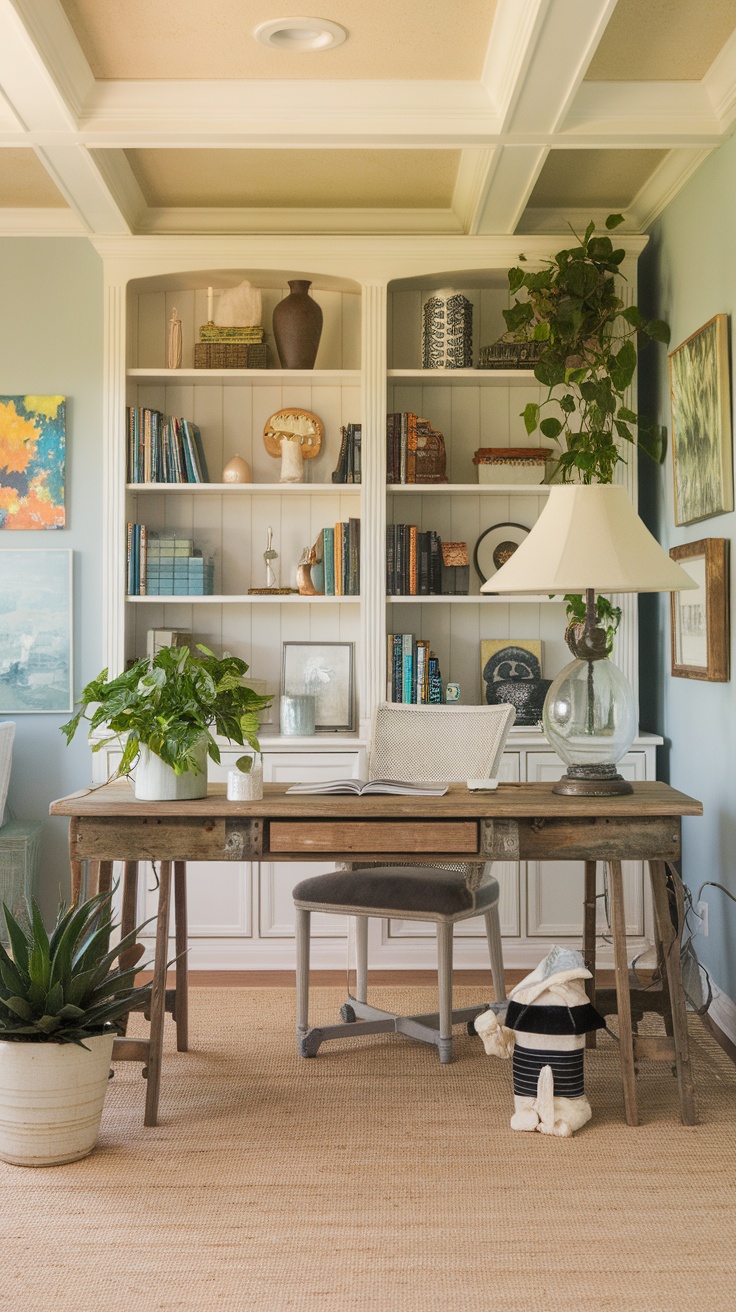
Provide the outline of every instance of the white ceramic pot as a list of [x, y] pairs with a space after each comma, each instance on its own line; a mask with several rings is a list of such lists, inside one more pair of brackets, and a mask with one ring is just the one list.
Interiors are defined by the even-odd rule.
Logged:
[[145, 745], [140, 743], [140, 755], [135, 771], [135, 797], [140, 800], [163, 801], [196, 799], [207, 795], [207, 741], [203, 740], [200, 747], [195, 752], [200, 768], [198, 772], [190, 771], [178, 775]]
[[0, 1041], [0, 1159], [21, 1166], [50, 1166], [74, 1161], [90, 1154], [97, 1140], [109, 1075], [114, 1037], [113, 1033], [85, 1039], [88, 1051], [78, 1045], [46, 1042]]

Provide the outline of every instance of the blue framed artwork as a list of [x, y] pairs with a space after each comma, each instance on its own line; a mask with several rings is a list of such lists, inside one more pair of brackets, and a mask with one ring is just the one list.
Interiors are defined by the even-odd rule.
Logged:
[[66, 713], [72, 710], [72, 550], [4, 549], [0, 551], [0, 715], [32, 713]]
[[21, 395], [15, 396], [1, 395], [0, 400], [0, 529], [60, 529], [65, 527], [65, 508], [64, 499], [66, 398], [61, 396]]

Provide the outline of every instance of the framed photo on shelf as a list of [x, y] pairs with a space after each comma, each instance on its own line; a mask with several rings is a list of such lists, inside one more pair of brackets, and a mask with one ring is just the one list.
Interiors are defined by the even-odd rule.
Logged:
[[671, 593], [671, 672], [673, 676], [711, 681], [726, 682], [730, 677], [729, 593], [729, 539], [710, 538], [671, 548], [669, 553], [698, 584], [698, 590]]
[[674, 517], [676, 525], [684, 525], [734, 510], [733, 468], [728, 339], [728, 315], [718, 314], [669, 354], [670, 368], [674, 484]]
[[8, 549], [2, 551], [0, 577], [0, 714], [67, 713], [73, 709], [72, 680], [72, 551], [67, 549]]
[[354, 725], [354, 644], [350, 642], [284, 642], [283, 646], [282, 667], [282, 694], [287, 696], [310, 695], [315, 696], [315, 732], [353, 731]]

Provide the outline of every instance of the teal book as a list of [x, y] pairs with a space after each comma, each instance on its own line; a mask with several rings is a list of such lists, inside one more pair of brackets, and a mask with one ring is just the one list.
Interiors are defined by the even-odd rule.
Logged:
[[325, 527], [324, 532], [323, 558], [324, 568], [324, 593], [328, 596], [335, 596], [334, 549], [334, 527]]

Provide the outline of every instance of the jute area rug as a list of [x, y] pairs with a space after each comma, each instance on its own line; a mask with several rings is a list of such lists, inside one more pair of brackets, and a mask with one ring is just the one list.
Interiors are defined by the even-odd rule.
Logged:
[[[191, 1053], [176, 1054], [169, 1033], [158, 1128], [143, 1128], [144, 1085], [138, 1064], [119, 1064], [108, 1092], [98, 1150], [82, 1163], [34, 1171], [1, 1165], [0, 1307], [17, 1312], [478, 1312], [732, 1312], [736, 1304], [736, 1069], [696, 1019], [691, 1020], [699, 1125], [685, 1128], [679, 1121], [675, 1081], [664, 1064], [643, 1063], [638, 1084], [642, 1125], [631, 1129], [624, 1123], [616, 1044], [606, 1035], [587, 1058], [586, 1080], [595, 1118], [571, 1141], [510, 1132], [511, 1065], [485, 1055], [480, 1041], [457, 1031], [455, 1063], [441, 1067], [433, 1050], [394, 1036], [327, 1045], [314, 1061], [297, 1058], [293, 1035], [294, 993], [287, 989], [193, 989]], [[408, 1012], [431, 1009], [431, 990], [375, 989], [380, 1001]], [[337, 990], [316, 989], [314, 1019], [332, 1019], [343, 996]], [[476, 1001], [478, 992], [460, 988], [456, 1001]]]

